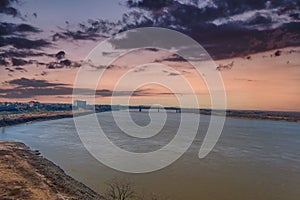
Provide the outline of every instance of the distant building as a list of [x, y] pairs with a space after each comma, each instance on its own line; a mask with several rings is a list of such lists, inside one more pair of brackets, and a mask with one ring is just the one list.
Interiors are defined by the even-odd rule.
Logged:
[[39, 108], [40, 104], [38, 101], [30, 101], [29, 103], [28, 101], [28, 106], [31, 108]]
[[73, 106], [77, 108], [87, 109], [86, 108], [87, 106], [86, 101], [78, 100], [76, 100], [75, 99], [74, 104]]

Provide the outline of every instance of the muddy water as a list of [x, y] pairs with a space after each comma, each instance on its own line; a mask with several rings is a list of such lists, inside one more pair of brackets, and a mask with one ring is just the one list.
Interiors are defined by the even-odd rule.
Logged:
[[[178, 160], [168, 167], [155, 172], [144, 174], [126, 174], [109, 168], [95, 160], [85, 149], [78, 136], [72, 119], [64, 119], [24, 124], [4, 128], [0, 128], [0, 140], [6, 140], [11, 139], [21, 141], [35, 149], [39, 149], [43, 155], [63, 168], [67, 173], [100, 193], [104, 192], [105, 182], [116, 177], [128, 177], [135, 183], [137, 191], [144, 193], [152, 192], [174, 200], [187, 199], [192, 200], [207, 199], [252, 199], [298, 199], [300, 195], [300, 123], [227, 118], [223, 132], [219, 141], [211, 153], [206, 158], [199, 160], [198, 152], [209, 121], [209, 116], [202, 116], [198, 133], [194, 142], [186, 153]], [[146, 152], [158, 149], [165, 145], [173, 138], [178, 126], [180, 119], [176, 113], [169, 113], [166, 125], [158, 135], [144, 141], [140, 140], [133, 140], [129, 137], [125, 137], [121, 130], [113, 122], [111, 113], [102, 113], [98, 115], [100, 123], [107, 131], [108, 136], [116, 144], [127, 150], [138, 152]], [[131, 116], [138, 125], [145, 126], [150, 122], [148, 113], [131, 112]], [[191, 119], [195, 114], [190, 114]]]

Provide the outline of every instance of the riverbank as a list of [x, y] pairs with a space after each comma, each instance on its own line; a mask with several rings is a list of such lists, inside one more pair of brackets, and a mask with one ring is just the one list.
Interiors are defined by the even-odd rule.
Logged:
[[67, 118], [71, 118], [75, 116], [86, 115], [92, 113], [89, 111], [78, 111], [77, 113], [73, 114], [72, 110], [68, 111], [57, 111], [39, 112], [35, 112], [15, 113], [0, 113], [0, 127], [15, 125], [23, 123], [26, 123], [36, 121], [41, 121], [58, 119]]
[[[296, 112], [278, 111], [268, 111], [250, 110], [226, 110], [226, 117], [239, 118], [249, 119], [264, 120], [281, 121], [296, 122], [300, 122], [300, 112]], [[219, 111], [211, 111], [202, 109], [200, 112], [201, 114], [210, 115], [222, 115], [223, 113]]]
[[[51, 120], [66, 118], [71, 118], [75, 116], [79, 116], [94, 113], [91, 111], [79, 111], [73, 115], [73, 111], [49, 111], [47, 112], [30, 112], [10, 114], [4, 114], [0, 112], [0, 127], [2, 127], [14, 125], [36, 121], [40, 121]], [[294, 112], [272, 111], [254, 111], [248, 110], [250, 111], [244, 110], [226, 110], [226, 117], [239, 118], [251, 119], [264, 120], [283, 121], [296, 122], [300, 122], [300, 112]], [[207, 109], [202, 109], [198, 110], [192, 109], [183, 109], [182, 112], [185, 113], [199, 113], [205, 115], [214, 115], [218, 116], [224, 115], [224, 112], [216, 110], [214, 111]], [[102, 111], [97, 111], [100, 112]]]
[[11, 141], [0, 141], [0, 199], [21, 199], [25, 200], [46, 199], [50, 200], [65, 199], [98, 199], [100, 200], [104, 198], [83, 184], [64, 173], [64, 171], [52, 162], [42, 157], [38, 151], [33, 151], [23, 143]]

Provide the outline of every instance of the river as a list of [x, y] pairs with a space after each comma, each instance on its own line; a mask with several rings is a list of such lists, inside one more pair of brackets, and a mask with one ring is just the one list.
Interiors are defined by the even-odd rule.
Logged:
[[[36, 122], [0, 128], [0, 140], [15, 140], [23, 142], [34, 149], [38, 149], [44, 156], [58, 165], [68, 174], [100, 193], [104, 192], [107, 182], [114, 178], [129, 178], [135, 185], [138, 192], [146, 194], [152, 192], [171, 199], [178, 200], [186, 199], [191, 200], [203, 199], [208, 200], [257, 199], [298, 199], [300, 195], [300, 123], [279, 121], [227, 118], [221, 137], [211, 153], [203, 159], [198, 158], [199, 149], [210, 119], [209, 116], [201, 116], [200, 128], [194, 142], [183, 156], [171, 165], [158, 171], [142, 174], [128, 174], [111, 169], [102, 164], [92, 157], [82, 144], [76, 131], [73, 118]], [[108, 136], [125, 149], [137, 152], [146, 152], [158, 149], [170, 141], [177, 130], [180, 118], [178, 113], [169, 113], [166, 127], [156, 136], [151, 138], [146, 142], [129, 141], [128, 137], [123, 137], [120, 129], [112, 121], [111, 112], [97, 114], [100, 122], [110, 131]], [[149, 118], [148, 113], [131, 112], [132, 117], [139, 125], [147, 125]], [[191, 119], [196, 114], [189, 113]]]

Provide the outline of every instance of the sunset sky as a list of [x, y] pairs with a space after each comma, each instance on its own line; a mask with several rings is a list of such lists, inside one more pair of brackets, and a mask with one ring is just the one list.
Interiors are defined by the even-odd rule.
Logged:
[[[210, 108], [210, 97], [205, 80], [205, 72], [201, 75], [185, 60], [171, 52], [161, 49], [146, 48], [148, 43], [150, 48], [156, 41], [144, 39], [146, 46], [121, 56], [120, 52], [125, 51], [137, 38], [128, 36], [113, 44], [115, 51], [109, 51], [106, 56], [118, 55], [118, 59], [105, 69], [97, 59], [90, 61], [90, 52], [100, 43], [120, 32], [142, 27], [158, 27], [172, 29], [189, 36], [199, 43], [209, 54], [216, 66], [210, 69], [222, 77], [227, 98], [227, 107], [231, 109], [274, 110], [300, 111], [300, 1], [286, 0], [267, 1], [263, 0], [245, 0], [241, 1], [231, 0], [206, 0], [202, 1], [192, 0], [160, 0], [156, 1], [146, 0], [127, 1], [123, 0], [104, 1], [104, 0], [73, 1], [61, 0], [46, 1], [34, 0], [3, 0], [0, 4], [0, 101], [13, 101], [26, 102], [34, 99], [43, 102], [64, 102], [71, 103], [75, 77], [81, 66], [89, 65], [87, 70], [93, 74], [102, 69], [104, 73], [96, 88], [96, 103], [111, 103], [111, 94], [115, 92], [115, 101], [120, 103], [133, 92], [129, 103], [138, 105], [143, 104], [160, 104], [168, 106], [179, 106], [175, 95], [180, 95], [186, 102], [185, 106], [189, 106], [190, 91], [182, 84], [182, 76], [188, 81], [198, 98], [200, 107]], [[133, 91], [133, 85], [146, 80], [170, 83], [170, 87], [176, 89], [176, 94], [164, 86], [152, 83], [138, 87]], [[207, 60], [196, 60], [197, 63], [205, 68]], [[127, 78], [118, 83], [125, 74]], [[86, 91], [88, 86], [82, 86]], [[115, 84], [119, 84], [116, 91]]]

